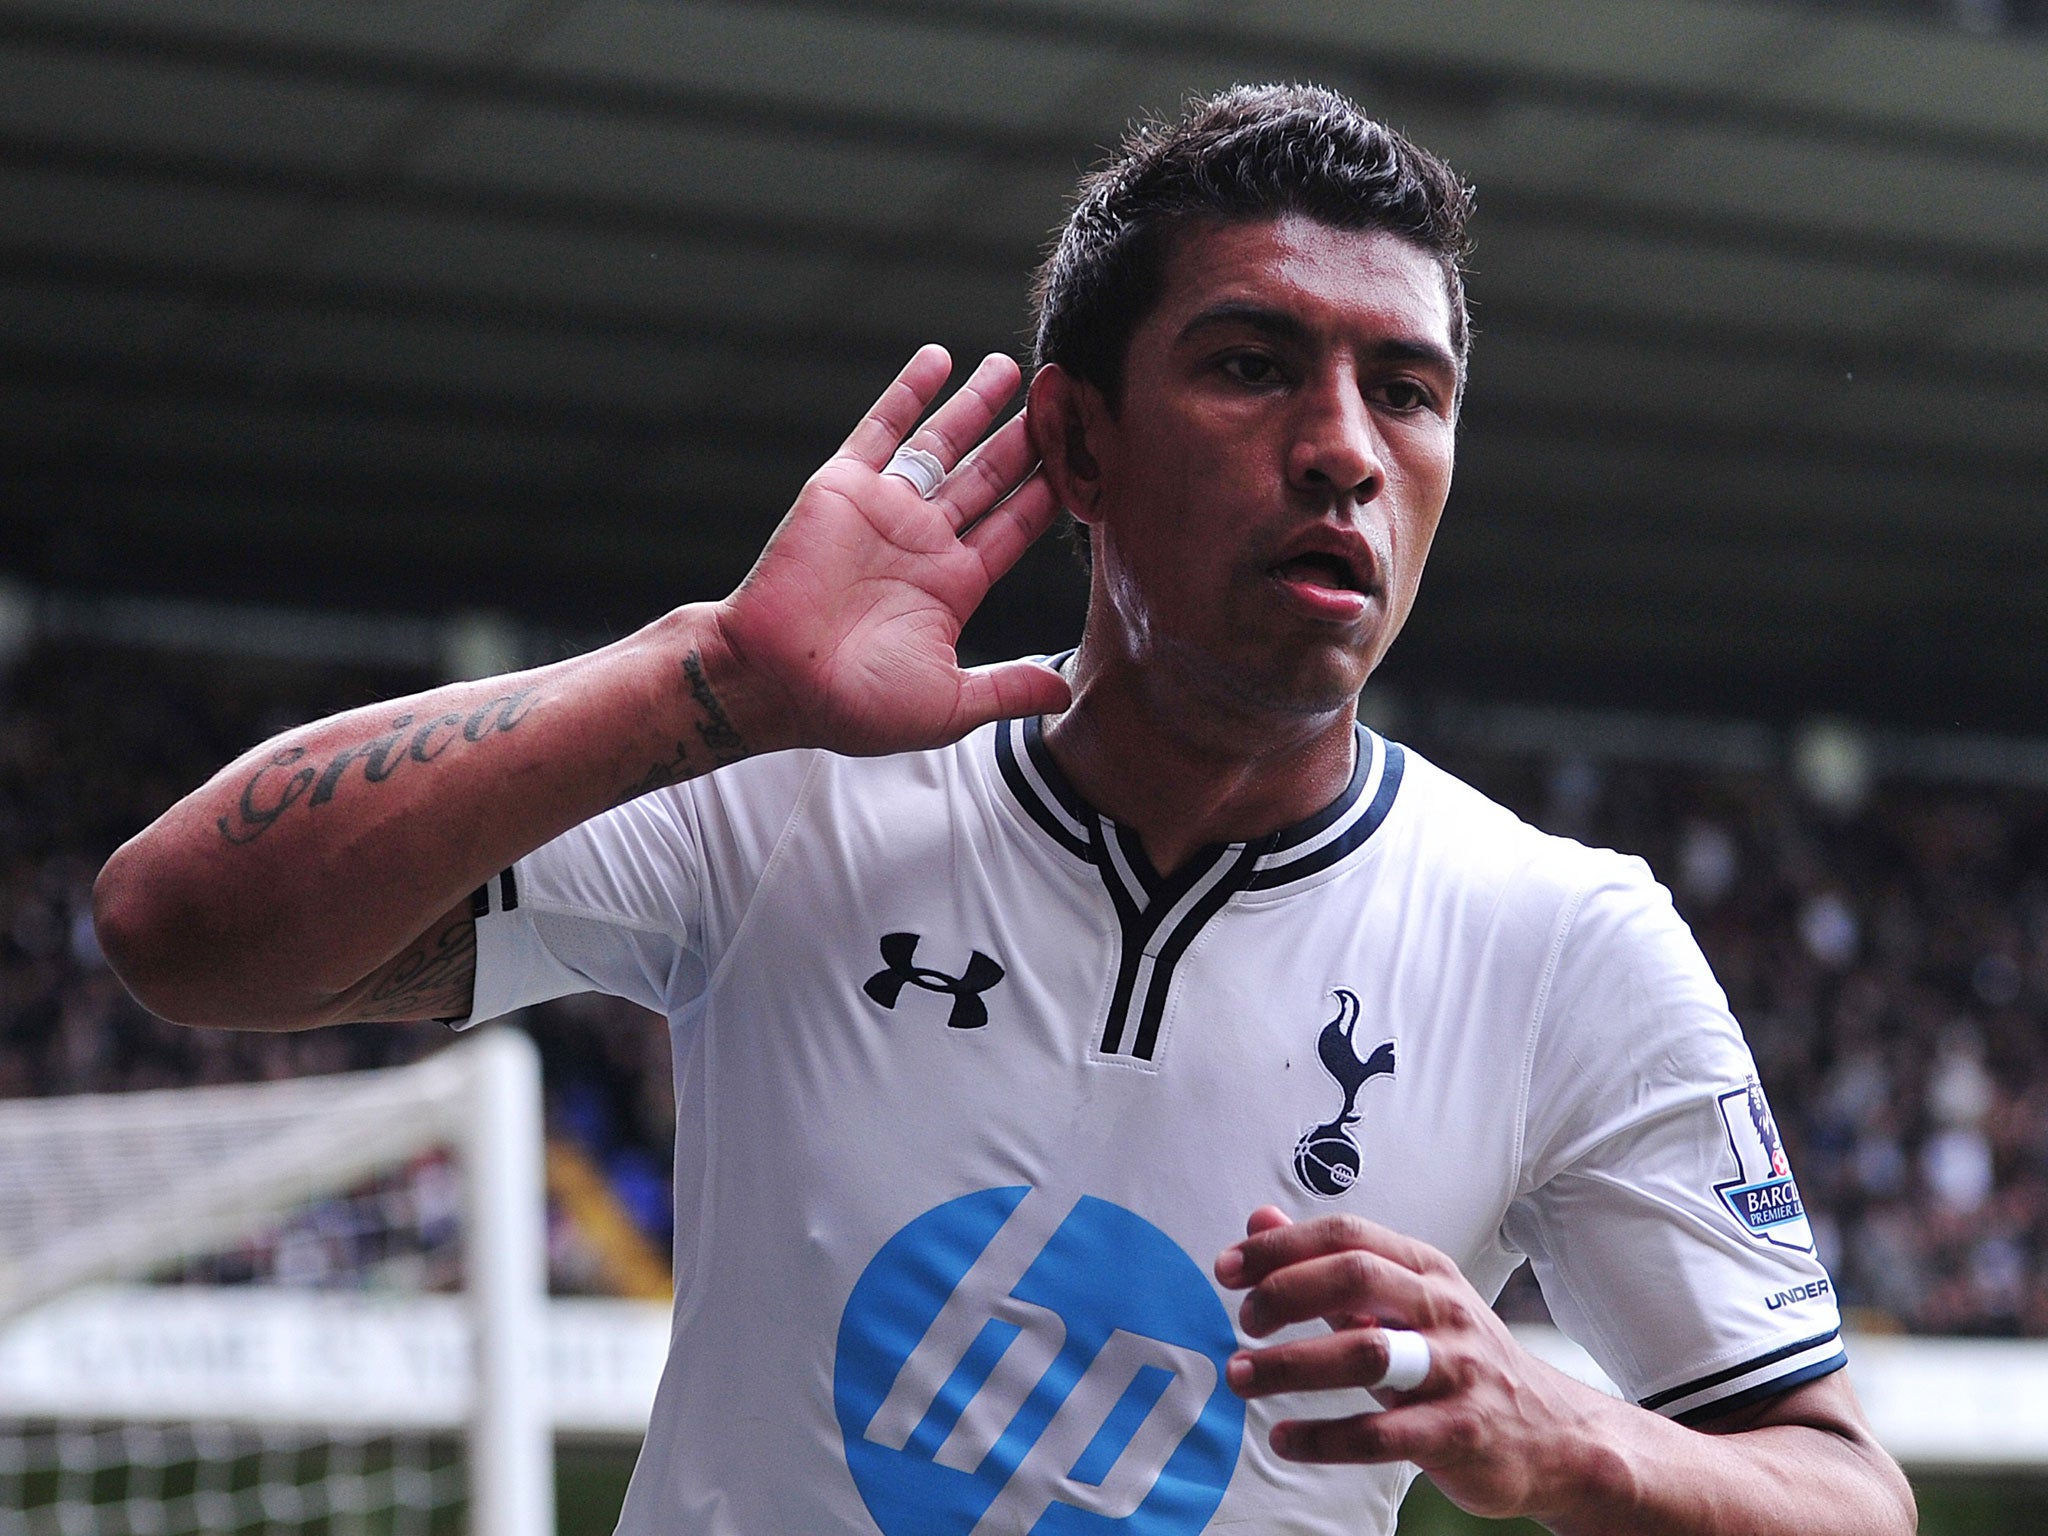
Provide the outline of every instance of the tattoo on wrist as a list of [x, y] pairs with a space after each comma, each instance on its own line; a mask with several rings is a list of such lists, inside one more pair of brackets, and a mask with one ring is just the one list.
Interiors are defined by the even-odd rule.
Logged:
[[466, 913], [439, 932], [424, 937], [409, 950], [363, 999], [361, 1019], [452, 1018], [459, 1021], [472, 1010], [477, 942], [475, 920]]
[[[711, 687], [699, 652], [692, 650], [681, 663], [693, 700], [703, 716], [694, 727], [714, 766], [724, 766], [749, 756], [749, 750]], [[691, 755], [685, 741], [676, 740], [673, 757], [653, 763], [638, 781], [627, 787], [612, 803], [617, 806], [691, 776]]]
[[385, 734], [341, 749], [322, 763], [308, 762], [309, 752], [305, 747], [287, 747], [276, 752], [245, 781], [234, 806], [216, 822], [225, 841], [237, 845], [253, 842], [294, 805], [303, 801], [309, 812], [335, 799], [351, 768], [360, 763], [362, 783], [380, 785], [409, 764], [429, 765], [459, 741], [476, 746], [492, 736], [512, 731], [528, 716], [536, 689], [530, 688], [492, 698], [468, 713], [450, 712], [420, 722], [410, 711], [393, 717]]
[[705, 715], [705, 719], [697, 724], [696, 730], [716, 764], [723, 765], [738, 761], [748, 755], [748, 749], [709, 684], [699, 652], [693, 650], [684, 658], [683, 669], [690, 684], [691, 695]]

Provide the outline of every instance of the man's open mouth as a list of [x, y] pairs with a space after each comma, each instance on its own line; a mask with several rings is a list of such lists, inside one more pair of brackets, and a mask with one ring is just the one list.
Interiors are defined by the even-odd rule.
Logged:
[[1313, 585], [1331, 589], [1365, 593], [1368, 589], [1350, 563], [1337, 555], [1317, 552], [1294, 556], [1272, 567], [1272, 574], [1283, 581]]

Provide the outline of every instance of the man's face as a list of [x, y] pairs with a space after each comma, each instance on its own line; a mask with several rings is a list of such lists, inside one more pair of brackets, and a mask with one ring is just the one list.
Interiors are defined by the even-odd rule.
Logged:
[[1198, 224], [1181, 233], [1169, 255], [1162, 298], [1131, 339], [1119, 411], [1092, 411], [1086, 442], [1099, 467], [1099, 493], [1083, 513], [1095, 527], [1096, 603], [1090, 630], [1148, 669], [1259, 710], [1321, 715], [1353, 699], [1405, 620], [1451, 483], [1458, 376], [1446, 283], [1434, 259], [1389, 233], [1344, 231], [1292, 215], [1268, 222]]

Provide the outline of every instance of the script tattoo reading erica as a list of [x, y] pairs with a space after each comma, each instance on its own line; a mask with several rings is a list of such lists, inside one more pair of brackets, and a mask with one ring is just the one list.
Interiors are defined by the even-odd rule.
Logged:
[[354, 765], [361, 764], [360, 780], [371, 785], [382, 784], [409, 763], [428, 765], [460, 741], [472, 745], [516, 728], [529, 712], [535, 688], [491, 698], [469, 713], [451, 712], [422, 721], [409, 712], [392, 717], [384, 734], [340, 749], [322, 762], [310, 762], [307, 748], [291, 747], [277, 751], [246, 780], [231, 813], [216, 819], [223, 839], [235, 845], [252, 843], [294, 805], [303, 802], [310, 811], [333, 799]]

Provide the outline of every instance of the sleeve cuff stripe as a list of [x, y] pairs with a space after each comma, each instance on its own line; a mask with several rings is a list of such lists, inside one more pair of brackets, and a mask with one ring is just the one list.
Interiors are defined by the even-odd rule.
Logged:
[[1838, 1327], [1825, 1333], [1787, 1344], [1751, 1359], [1681, 1384], [1642, 1399], [1639, 1406], [1656, 1411], [1682, 1397], [1699, 1393], [1838, 1340]]
[[517, 909], [520, 902], [514, 865], [501, 871], [497, 878], [498, 898], [494, 908], [492, 897], [492, 883], [488, 880], [470, 895], [470, 909], [472, 917], [479, 920], [492, 915], [494, 910], [499, 913], [508, 913]]
[[1709, 1409], [1722, 1411], [1738, 1402], [1783, 1391], [1846, 1363], [1846, 1353], [1837, 1331], [1781, 1348], [1759, 1358], [1642, 1400], [1641, 1406], [1683, 1420]]
[[1691, 1425], [1703, 1420], [1739, 1410], [1845, 1367], [1847, 1363], [1846, 1351], [1838, 1348], [1832, 1356], [1812, 1363], [1784, 1377], [1776, 1378], [1725, 1398], [1699, 1405], [1671, 1415], [1679, 1423]]

